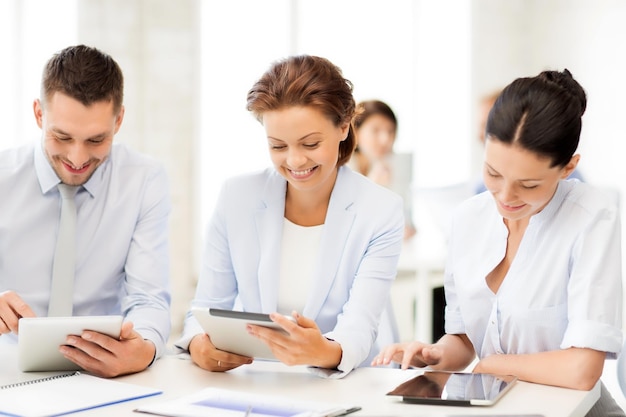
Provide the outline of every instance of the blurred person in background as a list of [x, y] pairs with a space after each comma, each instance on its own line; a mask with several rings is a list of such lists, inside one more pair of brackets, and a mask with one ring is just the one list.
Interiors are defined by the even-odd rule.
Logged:
[[412, 195], [411, 191], [412, 163], [412, 155], [408, 154], [401, 155], [394, 153], [394, 144], [396, 140], [398, 124], [397, 117], [389, 105], [379, 100], [367, 100], [357, 104], [356, 114], [353, 122], [357, 140], [357, 146], [348, 164], [353, 170], [362, 174], [378, 184], [388, 187], [402, 196], [405, 201], [405, 239], [412, 237], [416, 231], [412, 221]]

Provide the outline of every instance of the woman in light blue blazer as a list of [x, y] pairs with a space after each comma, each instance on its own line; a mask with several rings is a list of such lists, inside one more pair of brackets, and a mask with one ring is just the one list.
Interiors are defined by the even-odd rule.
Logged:
[[[334, 376], [343, 376], [364, 362], [373, 354], [381, 315], [387, 305], [402, 245], [404, 223], [402, 200], [398, 195], [352, 171], [345, 165], [354, 150], [355, 140], [352, 124], [355, 108], [351, 82], [343, 78], [341, 70], [324, 58], [309, 56], [294, 56], [275, 63], [254, 85], [248, 94], [247, 107], [264, 126], [273, 168], [228, 180], [224, 184], [206, 234], [202, 270], [192, 307], [207, 307], [268, 313], [288, 334], [257, 326], [250, 326], [249, 332], [266, 343], [278, 359], [288, 365], [309, 365]], [[176, 345], [189, 351], [194, 362], [202, 368], [213, 371], [224, 371], [249, 363], [253, 359], [216, 349], [192, 315], [188, 313], [183, 336]], [[290, 314], [296, 322], [289, 321], [283, 314]]]

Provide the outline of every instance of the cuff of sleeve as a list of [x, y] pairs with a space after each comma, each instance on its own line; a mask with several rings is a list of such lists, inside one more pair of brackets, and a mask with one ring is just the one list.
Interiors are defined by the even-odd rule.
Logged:
[[200, 332], [196, 333], [189, 333], [184, 335], [178, 340], [174, 343], [174, 348], [175, 348], [179, 351], [176, 353], [188, 353], [189, 351], [189, 346], [191, 341], [196, 335], [202, 333]]
[[190, 316], [186, 319], [182, 337], [174, 343], [174, 348], [178, 350], [178, 353], [184, 352], [189, 353], [189, 345], [191, 341], [196, 335], [204, 333], [204, 331], [200, 325], [194, 317]]
[[446, 310], [445, 315], [445, 334], [465, 334], [466, 332], [465, 325], [462, 319], [460, 312], [453, 312]]
[[622, 331], [617, 327], [603, 323], [588, 320], [584, 321], [583, 320], [570, 322], [564, 336], [560, 346], [563, 350], [571, 347], [590, 348], [595, 350], [607, 352], [607, 359], [614, 359], [620, 351], [622, 346]]
[[[342, 378], [348, 374], [351, 369], [347, 371], [342, 370], [342, 365], [344, 361], [345, 356], [343, 351], [343, 347], [340, 343], [340, 347], [342, 348], [342, 357], [339, 364], [336, 369], [332, 369], [310, 366], [307, 369], [312, 373], [320, 377], [331, 379], [338, 379]], [[323, 336], [327, 339], [339, 343], [334, 339], [327, 336]]]
[[[340, 373], [340, 376], [333, 376], [333, 378], [340, 378], [348, 374], [360, 364], [364, 360], [367, 355], [367, 351], [362, 358], [358, 358], [359, 346], [355, 345], [351, 345], [349, 340], [342, 340], [341, 336], [332, 332], [323, 335], [328, 339], [337, 342], [340, 346], [342, 350], [342, 354], [341, 359], [336, 368], [328, 371], [332, 371]], [[319, 375], [328, 377], [330, 375]]]
[[344, 377], [350, 372], [345, 372], [338, 369], [329, 369], [311, 366], [306, 368], [313, 374], [323, 378], [332, 379], [339, 379]]
[[161, 357], [164, 353], [165, 349], [165, 345], [162, 341], [160, 335], [156, 332], [150, 329], [135, 329], [141, 335], [143, 339], [152, 342], [155, 348], [155, 354], [152, 361], [149, 366], [157, 359]]
[[147, 368], [151, 367], [154, 363], [156, 360], [158, 356], [157, 357], [158, 352], [157, 351], [156, 346], [152, 340], [148, 339], [143, 339], [150, 342], [155, 346], [155, 351], [154, 355], [152, 359], [148, 365]]

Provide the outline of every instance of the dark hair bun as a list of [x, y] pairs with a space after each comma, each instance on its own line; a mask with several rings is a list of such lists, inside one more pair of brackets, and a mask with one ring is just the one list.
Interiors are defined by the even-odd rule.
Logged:
[[555, 84], [570, 97], [571, 100], [577, 102], [579, 106], [579, 117], [582, 117], [586, 109], [587, 100], [585, 91], [579, 83], [574, 79], [572, 74], [568, 69], [564, 69], [562, 72], [556, 71], [545, 71], [540, 74], [539, 77], [547, 81]]

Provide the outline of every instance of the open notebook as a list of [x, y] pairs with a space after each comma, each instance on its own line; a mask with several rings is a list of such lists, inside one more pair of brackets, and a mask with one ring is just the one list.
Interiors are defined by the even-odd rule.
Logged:
[[160, 394], [161, 391], [151, 388], [93, 376], [77, 371], [8, 385], [0, 386], [0, 415], [6, 415], [18, 417], [37, 417], [58, 416], [154, 395]]

